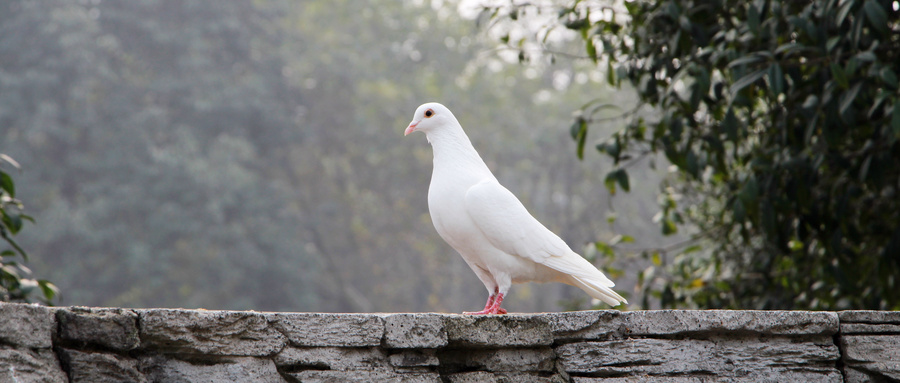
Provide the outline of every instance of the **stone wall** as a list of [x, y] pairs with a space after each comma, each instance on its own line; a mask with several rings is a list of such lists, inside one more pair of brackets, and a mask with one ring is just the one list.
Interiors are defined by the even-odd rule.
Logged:
[[853, 311], [841, 312], [768, 311], [597, 311], [477, 317], [446, 314], [356, 314], [276, 313], [163, 309], [129, 309], [69, 307], [52, 308], [30, 305], [0, 303], [0, 383], [11, 382], [410, 382], [696, 382], [727, 381], [770, 382], [875, 382], [900, 380], [900, 312]]

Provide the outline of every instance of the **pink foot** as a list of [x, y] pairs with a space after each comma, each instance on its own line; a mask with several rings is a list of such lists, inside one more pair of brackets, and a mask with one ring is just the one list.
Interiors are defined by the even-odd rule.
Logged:
[[496, 295], [491, 295], [488, 299], [487, 303], [484, 310], [477, 312], [465, 312], [462, 314], [471, 315], [478, 315], [501, 314], [508, 314], [507, 310], [500, 307], [503, 300], [503, 294], [498, 292], [497, 291]]

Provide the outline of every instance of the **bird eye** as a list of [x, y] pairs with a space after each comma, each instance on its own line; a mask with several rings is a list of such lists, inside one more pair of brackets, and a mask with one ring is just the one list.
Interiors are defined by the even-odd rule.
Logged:
[[432, 109], [428, 109], [424, 114], [426, 118], [430, 118], [431, 117], [435, 114], [433, 110]]

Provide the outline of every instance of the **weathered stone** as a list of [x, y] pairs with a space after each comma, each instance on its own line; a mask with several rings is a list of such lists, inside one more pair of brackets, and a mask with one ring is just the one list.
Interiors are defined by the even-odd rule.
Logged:
[[468, 316], [455, 315], [445, 317], [445, 328], [448, 338], [448, 343], [453, 346], [474, 347], [532, 347], [552, 344], [553, 340], [548, 319], [538, 315], [507, 315], [485, 316]]
[[556, 313], [548, 315], [555, 339], [563, 341], [619, 339], [636, 336], [650, 336], [705, 333], [713, 334], [727, 332], [751, 332], [776, 335], [832, 335], [838, 331], [838, 320], [835, 313], [823, 312], [788, 311], [726, 310], [664, 310], [621, 312], [611, 310]]
[[392, 366], [405, 368], [410, 367], [424, 367], [437, 366], [439, 365], [439, 361], [433, 349], [427, 349], [423, 350], [406, 350], [390, 355], [389, 360]]
[[137, 348], [140, 344], [140, 338], [137, 323], [138, 316], [134, 311], [114, 308], [100, 308], [71, 307], [58, 309], [55, 314], [59, 324], [59, 337], [65, 341], [81, 342], [98, 345], [117, 351], [127, 351]]
[[860, 310], [855, 310], [851, 311], [843, 311], [838, 313], [841, 323], [887, 323], [900, 324], [900, 311], [882, 311]]
[[597, 342], [572, 343], [561, 346], [556, 349], [561, 364], [565, 371], [571, 374], [591, 374], [600, 377], [630, 375], [684, 375], [715, 376], [725, 378], [739, 377], [751, 374], [767, 374], [782, 381], [795, 380], [797, 371], [802, 371], [804, 376], [811, 375], [824, 382], [841, 375], [834, 367], [839, 354], [836, 346], [824, 339], [820, 342], [797, 342], [788, 338], [721, 338], [704, 340], [690, 339], [681, 340], [661, 339], [634, 339]]
[[667, 335], [699, 333], [749, 332], [776, 335], [823, 335], [830, 336], [838, 332], [839, 326], [837, 314], [829, 312], [787, 311], [735, 310], [652, 310], [650, 311], [636, 311], [623, 313], [621, 317], [625, 324], [625, 336]]
[[220, 357], [213, 360], [206, 360], [201, 363], [196, 363], [175, 359], [170, 359], [160, 356], [155, 356], [142, 359], [141, 363], [149, 381], [155, 382], [178, 383], [211, 382], [286, 383], [283, 377], [279, 374], [273, 361], [269, 360], [250, 357]]
[[850, 335], [841, 337], [841, 347], [845, 366], [864, 372], [868, 375], [896, 380], [900, 380], [900, 335]]
[[884, 377], [878, 375], [880, 374], [870, 374], [865, 371], [860, 370], [850, 367], [845, 366], [843, 370], [844, 380], [845, 383], [867, 383], [889, 381]]
[[49, 349], [39, 349], [35, 350], [25, 349], [16, 349], [5, 346], [0, 346], [0, 382], [33, 383], [68, 383], [68, 378], [60, 366], [55, 354]]
[[274, 357], [275, 365], [282, 367], [289, 367], [293, 369], [323, 369], [340, 370], [369, 369], [387, 366], [387, 358], [384, 351], [378, 348], [350, 348], [328, 347], [287, 347]]
[[62, 348], [60, 352], [61, 362], [66, 368], [71, 383], [118, 382], [149, 382], [139, 370], [137, 361], [127, 357], [114, 354], [97, 352], [86, 352]]
[[385, 327], [384, 346], [388, 348], [438, 348], [446, 346], [448, 342], [447, 338], [447, 334], [444, 330], [444, 316], [439, 314], [393, 314], [385, 317]]
[[604, 340], [613, 337], [621, 337], [625, 330], [625, 324], [622, 318], [622, 312], [615, 310], [593, 310], [591, 311], [584, 311], [553, 313], [546, 314], [550, 323], [552, 333], [555, 339], [564, 341], [569, 340]]
[[263, 314], [252, 312], [222, 311], [199, 311], [172, 309], [155, 309], [153, 310], [137, 310], [141, 321], [141, 340], [143, 348], [174, 353], [194, 353], [216, 355], [257, 356], [271, 355], [280, 351], [287, 343], [284, 335], [270, 326], [267, 318]]
[[557, 375], [547, 376], [531, 373], [517, 373], [497, 372], [495, 373], [483, 371], [475, 371], [473, 372], [468, 372], [449, 374], [445, 377], [449, 383], [483, 383], [487, 382], [496, 383], [562, 383], [567, 381]]
[[380, 346], [385, 332], [384, 319], [379, 316], [363, 314], [336, 314], [314, 313], [276, 313], [267, 315], [274, 326], [286, 336], [294, 346], [326, 346], [359, 347]]
[[688, 383], [717, 383], [724, 382], [761, 383], [805, 382], [828, 383], [835, 383], [842, 382], [841, 374], [834, 372], [824, 377], [816, 372], [809, 372], [801, 370], [781, 371], [790, 369], [781, 369], [770, 372], [755, 372], [737, 377], [729, 378], [701, 375], [679, 376], [651, 375], [642, 375], [610, 378], [574, 377], [572, 381], [576, 383]]
[[382, 382], [391, 383], [441, 383], [441, 377], [436, 373], [398, 373], [390, 370], [378, 369], [380, 370], [359, 371], [309, 370], [287, 374], [301, 383], [341, 383], [345, 382], [354, 383]]
[[855, 334], [900, 334], [900, 324], [881, 324], [859, 323], [842, 323], [840, 327], [842, 335]]
[[495, 372], [546, 372], [553, 371], [555, 364], [555, 355], [552, 349], [546, 348], [522, 348], [520, 349], [461, 349], [443, 350], [438, 352], [438, 357], [440, 361], [440, 370], [445, 371], [462, 371], [483, 370]]
[[0, 302], [0, 339], [0, 343], [31, 348], [48, 348], [52, 346], [52, 336], [55, 331], [56, 324], [50, 309], [40, 305], [10, 303]]

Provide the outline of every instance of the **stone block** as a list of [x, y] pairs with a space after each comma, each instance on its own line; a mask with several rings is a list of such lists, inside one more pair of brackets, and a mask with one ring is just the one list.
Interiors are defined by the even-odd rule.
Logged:
[[370, 369], [383, 367], [387, 365], [387, 357], [384, 351], [378, 348], [351, 348], [329, 347], [287, 347], [274, 357], [275, 364], [279, 367], [287, 367], [291, 369], [319, 369], [342, 370]]
[[681, 376], [651, 375], [641, 375], [609, 378], [583, 377], [573, 377], [572, 383], [719, 383], [723, 382], [762, 383], [806, 382], [825, 383], [839, 383], [843, 382], [841, 375], [835, 372], [824, 377], [817, 373], [800, 371], [790, 371], [790, 376], [786, 376], [777, 371], [773, 374], [762, 372], [752, 373], [738, 377], [730, 378], [725, 378], [701, 375]]
[[502, 349], [451, 349], [439, 350], [437, 354], [440, 361], [440, 370], [453, 372], [479, 370], [495, 372], [549, 372], [554, 370], [555, 364], [555, 355], [552, 349], [548, 348], [504, 348]]
[[787, 311], [737, 310], [652, 310], [627, 312], [622, 313], [621, 318], [625, 324], [625, 336], [648, 336], [704, 333], [749, 332], [776, 335], [816, 335], [831, 336], [839, 330], [838, 316], [832, 312]]
[[553, 339], [548, 319], [539, 315], [513, 315], [471, 316], [453, 315], [445, 317], [444, 327], [447, 333], [448, 345], [456, 347], [531, 347], [549, 345], [553, 343]]
[[863, 310], [854, 310], [850, 311], [843, 311], [838, 313], [841, 323], [885, 323], [900, 324], [900, 311], [885, 311]]
[[354, 347], [363, 347], [380, 346], [385, 332], [384, 319], [379, 316], [367, 314], [337, 314], [315, 313], [273, 313], [267, 314], [273, 326], [286, 335], [292, 345], [301, 347], [308, 346], [320, 347], [327, 346]]
[[48, 348], [52, 346], [52, 338], [56, 328], [56, 323], [51, 310], [47, 307], [38, 305], [0, 302], [0, 343], [31, 348]]
[[155, 309], [153, 310], [136, 310], [140, 318], [141, 341], [143, 348], [168, 353], [187, 353], [217, 355], [252, 356], [264, 356], [278, 353], [286, 344], [286, 336], [270, 326], [265, 315], [254, 312], [191, 310], [169, 309]]
[[861, 323], [841, 323], [840, 327], [842, 335], [859, 334], [900, 334], [900, 324], [883, 324]]
[[137, 360], [123, 356], [109, 353], [97, 352], [88, 352], [63, 348], [59, 351], [62, 363], [66, 368], [71, 383], [118, 382], [127, 382], [144, 383], [149, 381], [139, 370]]
[[286, 383], [285, 379], [279, 374], [273, 360], [250, 357], [221, 357], [190, 362], [183, 360], [167, 358], [163, 356], [157, 355], [143, 358], [140, 362], [148, 380], [152, 382], [181, 383], [208, 382], [275, 383]]
[[404, 350], [389, 356], [390, 364], [395, 367], [405, 368], [418, 367], [430, 367], [439, 365], [439, 360], [436, 355], [435, 350], [431, 349], [425, 349], [423, 350]]
[[568, 381], [557, 375], [545, 376], [541, 374], [529, 373], [508, 373], [500, 372], [496, 373], [484, 371], [475, 371], [473, 372], [466, 372], [449, 374], [445, 377], [447, 382], [452, 383], [549, 383], [563, 383]]
[[615, 310], [593, 310], [591, 311], [583, 311], [552, 313], [545, 314], [549, 321], [551, 330], [554, 338], [561, 341], [576, 340], [604, 340], [615, 337], [621, 338], [625, 331], [625, 324], [622, 318], [622, 312]]
[[436, 314], [393, 314], [384, 317], [385, 325], [384, 346], [388, 348], [438, 348], [446, 346], [448, 343], [447, 333], [444, 329], [444, 315]]
[[61, 367], [55, 354], [49, 349], [16, 349], [0, 345], [0, 382], [31, 383], [68, 383], [68, 379]]
[[127, 351], [137, 348], [140, 344], [140, 337], [137, 325], [138, 316], [134, 311], [114, 308], [101, 308], [69, 307], [56, 310], [56, 317], [59, 324], [59, 336], [62, 341], [80, 342], [97, 345], [117, 351]]
[[841, 346], [844, 364], [847, 368], [851, 368], [871, 376], [877, 376], [883, 380], [900, 381], [900, 335], [848, 335], [841, 337]]
[[599, 377], [612, 377], [634, 375], [655, 375], [712, 376], [722, 378], [733, 378], [755, 374], [768, 374], [779, 381], [806, 380], [799, 378], [813, 376], [818, 381], [829, 381], [840, 374], [834, 367], [839, 355], [837, 347], [829, 342], [798, 342], [789, 338], [742, 338], [696, 339], [633, 339], [598, 342], [571, 343], [555, 348], [562, 367], [569, 374], [589, 374]]
[[389, 370], [379, 369], [380, 370], [358, 371], [307, 370], [305, 371], [288, 373], [291, 377], [299, 382], [308, 383], [364, 383], [375, 382], [398, 383], [443, 383], [439, 374], [432, 372], [400, 373]]

